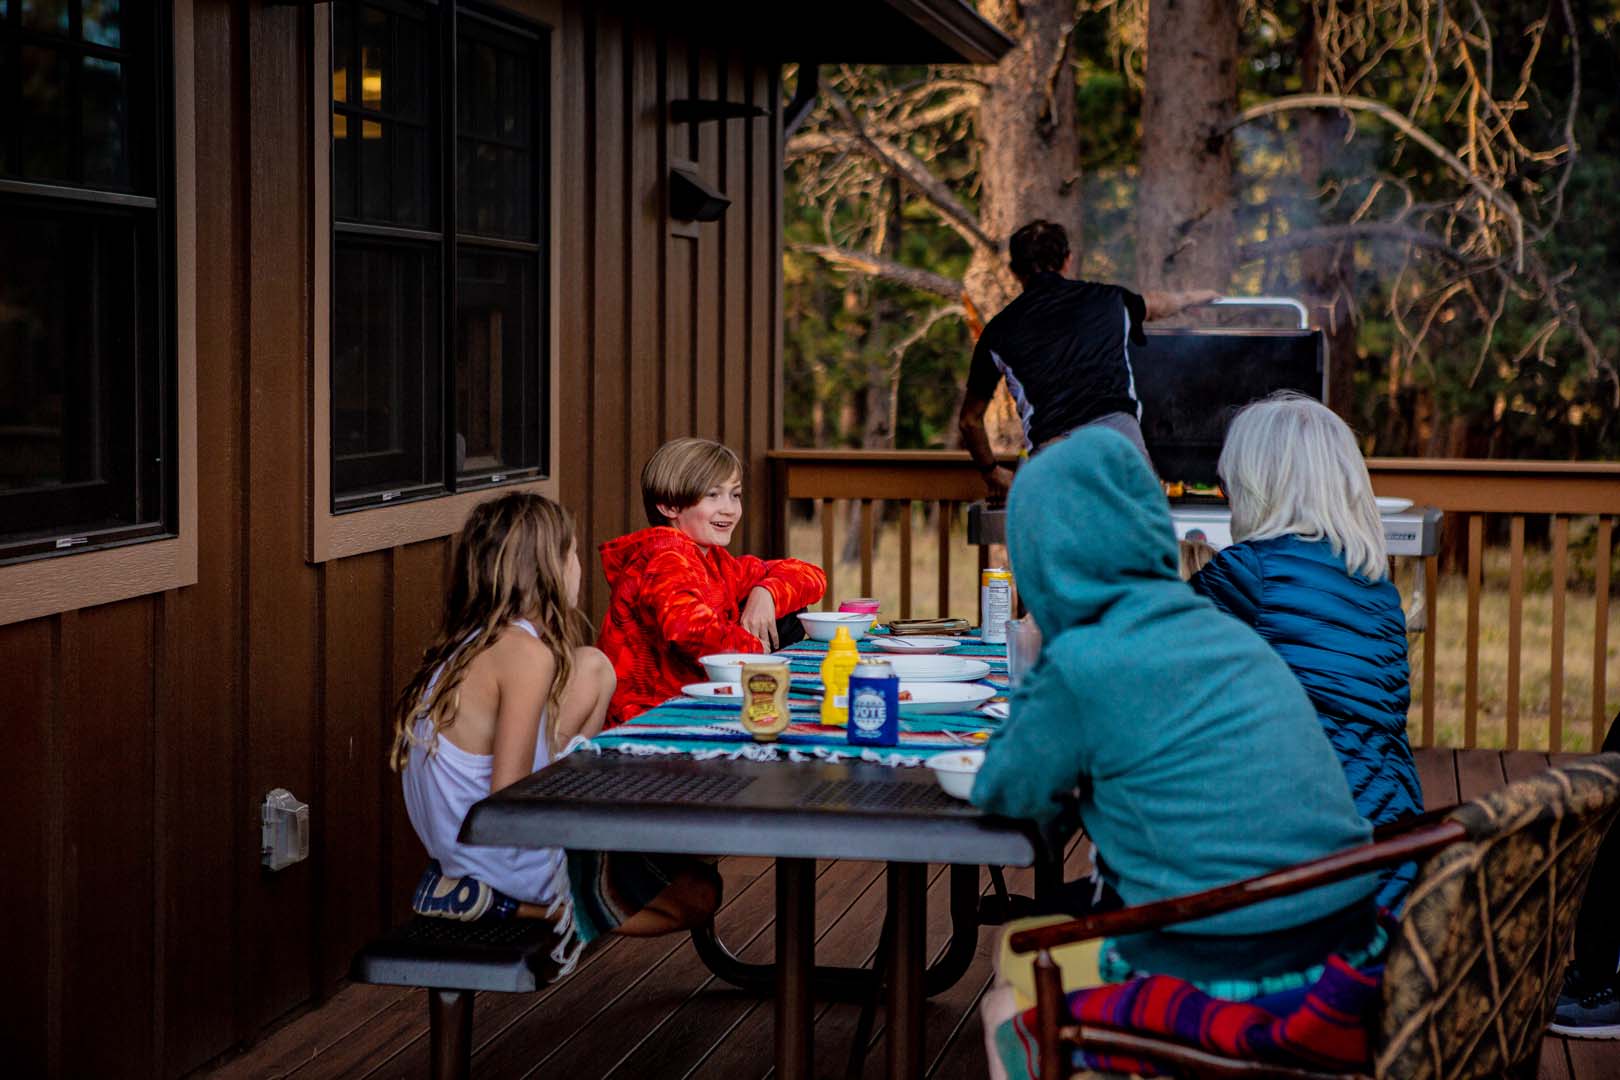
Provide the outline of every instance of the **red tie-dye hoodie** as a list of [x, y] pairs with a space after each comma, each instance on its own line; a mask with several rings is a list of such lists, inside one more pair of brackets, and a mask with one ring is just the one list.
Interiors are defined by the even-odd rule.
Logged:
[[825, 573], [816, 566], [793, 559], [766, 561], [753, 556], [734, 557], [724, 548], [705, 549], [676, 528], [657, 525], [609, 541], [600, 548], [605, 575], [611, 590], [609, 606], [597, 644], [613, 663], [618, 681], [609, 711], [609, 724], [621, 723], [680, 693], [681, 686], [707, 678], [697, 658], [715, 652], [765, 652], [762, 643], [739, 623], [742, 606], [753, 587], [764, 587], [774, 599], [777, 619], [819, 601], [826, 588]]

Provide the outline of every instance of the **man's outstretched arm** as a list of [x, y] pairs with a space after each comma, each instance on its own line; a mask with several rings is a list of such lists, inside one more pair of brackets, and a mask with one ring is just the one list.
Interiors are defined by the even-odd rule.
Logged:
[[1220, 297], [1220, 293], [1213, 290], [1198, 290], [1175, 292], [1153, 290], [1142, 293], [1145, 304], [1146, 312], [1145, 316], [1148, 321], [1170, 317], [1188, 308], [1208, 303]]

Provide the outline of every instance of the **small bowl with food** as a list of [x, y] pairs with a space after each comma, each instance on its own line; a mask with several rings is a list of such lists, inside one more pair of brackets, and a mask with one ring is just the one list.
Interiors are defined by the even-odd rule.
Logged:
[[846, 612], [802, 612], [798, 616], [807, 636], [815, 641], [832, 642], [840, 626], [846, 628], [851, 638], [857, 640], [861, 639], [877, 620], [873, 613]]
[[927, 764], [933, 771], [941, 787], [949, 794], [959, 799], [969, 800], [977, 774], [985, 759], [985, 751], [978, 749], [969, 750], [948, 751], [935, 755], [927, 760]]
[[704, 655], [699, 658], [699, 662], [711, 682], [740, 683], [742, 666], [747, 663], [759, 663], [772, 662], [789, 663], [790, 657], [768, 654], [725, 653]]

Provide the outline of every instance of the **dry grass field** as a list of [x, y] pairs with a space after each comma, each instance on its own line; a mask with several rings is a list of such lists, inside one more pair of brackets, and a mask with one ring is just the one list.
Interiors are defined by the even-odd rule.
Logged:
[[[1520, 663], [1520, 747], [1547, 750], [1553, 609], [1550, 556], [1534, 547], [1527, 549]], [[1478, 747], [1505, 748], [1509, 637], [1508, 554], [1505, 549], [1487, 548], [1480, 611]], [[1591, 749], [1594, 627], [1596, 608], [1589, 572], [1582, 576], [1578, 558], [1564, 608], [1563, 750], [1577, 752]], [[1436, 622], [1436, 746], [1463, 746], [1466, 664], [1467, 589], [1465, 579], [1459, 574], [1442, 574]], [[916, 507], [911, 562], [913, 616], [938, 615], [937, 586], [939, 559], [936, 525]], [[977, 549], [968, 544], [960, 514], [951, 532], [949, 614], [977, 620]], [[893, 520], [876, 531], [871, 593], [882, 602], [884, 618], [900, 614], [899, 527]], [[1612, 598], [1607, 617], [1605, 723], [1620, 710], [1620, 597]], [[789, 527], [790, 555], [821, 563], [820, 518], [794, 519]], [[859, 558], [832, 566], [834, 599], [862, 595]], [[834, 555], [843, 551], [850, 527], [859, 528], [848, 513], [836, 515]], [[1410, 727], [1414, 744], [1420, 742], [1421, 680], [1415, 680]], [[1403, 560], [1396, 581], [1410, 603], [1414, 563]], [[1410, 645], [1414, 671], [1422, 660], [1422, 636], [1414, 634]]]

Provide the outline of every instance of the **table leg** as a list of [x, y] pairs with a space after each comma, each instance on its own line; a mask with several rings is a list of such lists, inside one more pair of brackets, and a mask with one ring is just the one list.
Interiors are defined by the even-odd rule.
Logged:
[[810, 859], [779, 858], [776, 863], [776, 989], [774, 1014], [776, 1049], [776, 1075], [783, 1080], [799, 1080], [812, 1076], [813, 1058], [813, 1015], [810, 979], [814, 964], [815, 861]]
[[926, 947], [926, 864], [890, 862], [887, 868], [887, 921], [892, 936], [888, 959], [886, 1049], [888, 1076], [893, 1080], [911, 1080], [922, 1076], [924, 1049], [924, 970]]

